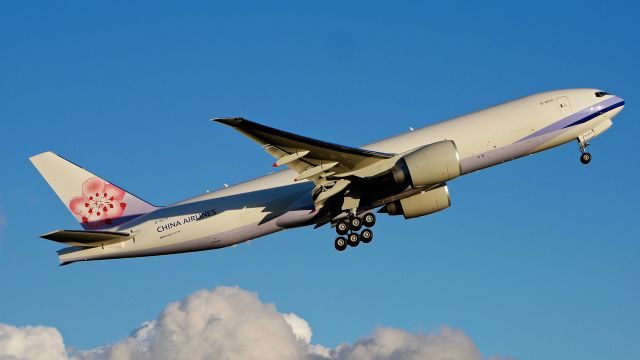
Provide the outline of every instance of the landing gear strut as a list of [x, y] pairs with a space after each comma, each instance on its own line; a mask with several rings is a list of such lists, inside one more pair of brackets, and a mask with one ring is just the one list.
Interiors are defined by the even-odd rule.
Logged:
[[[372, 213], [367, 213], [360, 218], [352, 215], [346, 220], [340, 220], [335, 227], [337, 232], [340, 236], [335, 239], [335, 248], [339, 251], [344, 251], [348, 246], [355, 247], [361, 243], [369, 243], [373, 238], [373, 234], [372, 230], [368, 229], [374, 225], [376, 221], [376, 216]], [[362, 227], [363, 225], [368, 228], [363, 230], [359, 235], [358, 232]], [[342, 235], [347, 235], [346, 238]]]

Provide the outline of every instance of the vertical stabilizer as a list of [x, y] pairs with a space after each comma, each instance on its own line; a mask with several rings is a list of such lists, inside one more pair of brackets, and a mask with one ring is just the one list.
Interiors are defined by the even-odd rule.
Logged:
[[100, 230], [110, 228], [157, 209], [156, 207], [129, 193], [63, 158], [51, 152], [45, 152], [29, 158], [67, 208], [84, 228], [90, 230]]

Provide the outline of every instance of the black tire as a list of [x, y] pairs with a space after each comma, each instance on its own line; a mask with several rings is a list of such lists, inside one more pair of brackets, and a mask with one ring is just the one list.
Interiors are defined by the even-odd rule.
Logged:
[[360, 236], [356, 233], [350, 233], [347, 239], [347, 244], [348, 242], [349, 246], [354, 247], [358, 246], [358, 245], [360, 241]]
[[583, 152], [580, 158], [581, 163], [587, 165], [585, 164], [589, 164], [591, 162], [592, 158], [591, 154], [587, 152], [584, 153]]
[[369, 227], [369, 228], [374, 226], [376, 222], [376, 216], [372, 213], [368, 213], [364, 215], [363, 219], [363, 223], [365, 227]]
[[351, 231], [359, 231], [362, 226], [362, 221], [360, 218], [354, 217], [352, 218], [351, 218], [349, 223]]
[[350, 224], [343, 220], [341, 221], [339, 221], [336, 225], [336, 232], [340, 235], [346, 235], [348, 232], [350, 228]]
[[373, 234], [372, 230], [368, 229], [366, 229], [362, 231], [360, 235], [360, 241], [362, 241], [364, 243], [370, 243], [373, 238]]
[[337, 237], [335, 241], [335, 246], [336, 250], [340, 251], [344, 251], [346, 249], [347, 245], [347, 240], [343, 237]]

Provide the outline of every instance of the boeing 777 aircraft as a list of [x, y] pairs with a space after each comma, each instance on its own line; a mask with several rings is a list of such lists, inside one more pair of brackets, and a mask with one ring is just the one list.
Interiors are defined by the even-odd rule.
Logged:
[[586, 149], [589, 141], [611, 127], [613, 118], [623, 109], [625, 102], [619, 97], [597, 89], [568, 89], [535, 94], [463, 116], [415, 130], [358, 148], [329, 143], [275, 129], [241, 118], [219, 118], [214, 121], [231, 127], [258, 143], [275, 158], [274, 168], [287, 165], [288, 169], [166, 206], [154, 206], [51, 152], [45, 152], [29, 158], [84, 230], [57, 230], [41, 236], [46, 239], [70, 245], [58, 251], [61, 266], [76, 261], [148, 256], [222, 248], [289, 228], [312, 225], [316, 228], [329, 223], [338, 234], [334, 247], [340, 251], [372, 241], [375, 212], [414, 218], [434, 213], [451, 206], [447, 183], [459, 176], [577, 140], [581, 154], [580, 161], [587, 165], [592, 159]]

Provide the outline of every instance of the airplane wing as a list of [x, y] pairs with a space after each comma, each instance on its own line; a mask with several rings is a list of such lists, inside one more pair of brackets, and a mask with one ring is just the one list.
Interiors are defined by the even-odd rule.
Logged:
[[325, 142], [276, 129], [241, 118], [215, 118], [214, 121], [230, 126], [261, 145], [270, 154], [276, 159], [274, 167], [285, 165], [297, 172], [296, 181], [308, 179], [316, 183], [316, 189], [313, 190], [316, 207], [320, 207], [328, 198], [342, 192], [348, 187], [351, 182], [348, 178], [352, 176], [361, 177], [371, 176], [386, 170], [390, 167], [391, 161], [396, 154], [383, 153]]
[[108, 245], [125, 241], [132, 238], [133, 234], [121, 232], [99, 231], [66, 230], [65, 230], [58, 230], [40, 236], [45, 239], [74, 246], [93, 247]]
[[[384, 159], [390, 158], [395, 155], [339, 145], [310, 138], [276, 129], [241, 118], [216, 118], [215, 121], [232, 127], [263, 146], [264, 150], [276, 158], [274, 167], [286, 165], [297, 172], [309, 176], [298, 176], [297, 180], [312, 178], [331, 172], [336, 175], [351, 173]], [[317, 167], [322, 172], [304, 172]]]

